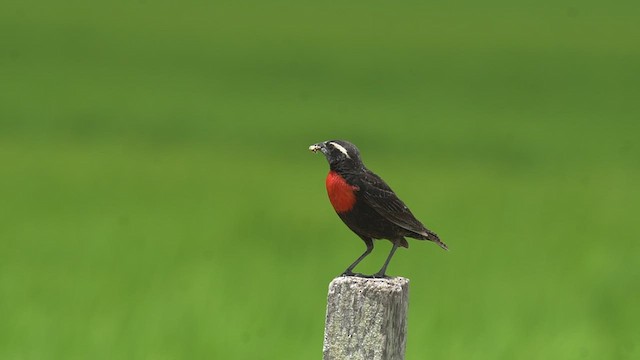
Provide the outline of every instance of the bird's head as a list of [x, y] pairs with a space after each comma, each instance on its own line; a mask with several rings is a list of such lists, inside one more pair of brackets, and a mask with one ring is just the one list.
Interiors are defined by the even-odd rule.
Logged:
[[355, 167], [359, 168], [362, 167], [362, 163], [359, 151], [355, 145], [347, 141], [341, 140], [330, 140], [309, 146], [309, 150], [315, 153], [319, 151], [323, 153], [332, 168], [339, 167]]

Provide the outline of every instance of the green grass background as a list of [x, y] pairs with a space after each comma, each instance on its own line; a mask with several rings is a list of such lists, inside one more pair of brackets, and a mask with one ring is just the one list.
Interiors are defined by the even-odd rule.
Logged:
[[[440, 234], [451, 249], [447, 254], [431, 243], [413, 241], [395, 256], [388, 272], [412, 279], [407, 359], [640, 359], [640, 193], [640, 6], [635, 2], [528, 1], [524, 2], [251, 1], [226, 3], [198, 1], [6, 1], [0, 7], [0, 359], [319, 359], [321, 354], [327, 284], [364, 250], [364, 244], [340, 222], [329, 205], [324, 188], [325, 160], [306, 151], [310, 143], [337, 138], [356, 142], [368, 166], [385, 178], [425, 224]], [[391, 246], [377, 241], [376, 252], [359, 267], [362, 272], [376, 272]]]

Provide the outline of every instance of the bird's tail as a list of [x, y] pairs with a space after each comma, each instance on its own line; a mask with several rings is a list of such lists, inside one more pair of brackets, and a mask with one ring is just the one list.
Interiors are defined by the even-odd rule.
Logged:
[[425, 235], [427, 239], [437, 244], [442, 248], [445, 250], [448, 250], [448, 246], [443, 242], [440, 239], [437, 234], [427, 229], [425, 229]]
[[432, 240], [437, 244], [442, 248], [443, 248], [443, 249], [448, 251], [448, 246], [443, 242], [438, 239], [436, 240]]

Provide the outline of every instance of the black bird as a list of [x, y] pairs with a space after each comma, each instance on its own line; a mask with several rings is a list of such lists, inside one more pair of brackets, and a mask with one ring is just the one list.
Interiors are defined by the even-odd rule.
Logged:
[[382, 268], [370, 277], [382, 278], [386, 276], [386, 268], [399, 245], [408, 249], [408, 243], [405, 237], [434, 242], [444, 249], [448, 249], [435, 233], [426, 228], [420, 221], [416, 219], [409, 209], [380, 177], [367, 169], [361, 160], [359, 150], [352, 143], [342, 140], [332, 140], [311, 145], [308, 149], [313, 152], [322, 151], [330, 165], [330, 170], [326, 180], [326, 186], [330, 202], [338, 215], [346, 225], [364, 241], [367, 247], [366, 251], [351, 264], [344, 272], [343, 276], [364, 276], [353, 272], [354, 267], [373, 251], [373, 239], [387, 239], [392, 242], [393, 246]]

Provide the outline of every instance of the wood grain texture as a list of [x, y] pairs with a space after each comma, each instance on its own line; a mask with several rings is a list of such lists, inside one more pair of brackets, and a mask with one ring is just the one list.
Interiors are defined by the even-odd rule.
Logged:
[[338, 277], [331, 282], [329, 286], [323, 352], [323, 360], [342, 360], [346, 359], [359, 360], [403, 360], [406, 346], [407, 317], [409, 288], [409, 280], [401, 277], [382, 279], [373, 279], [354, 277]]

